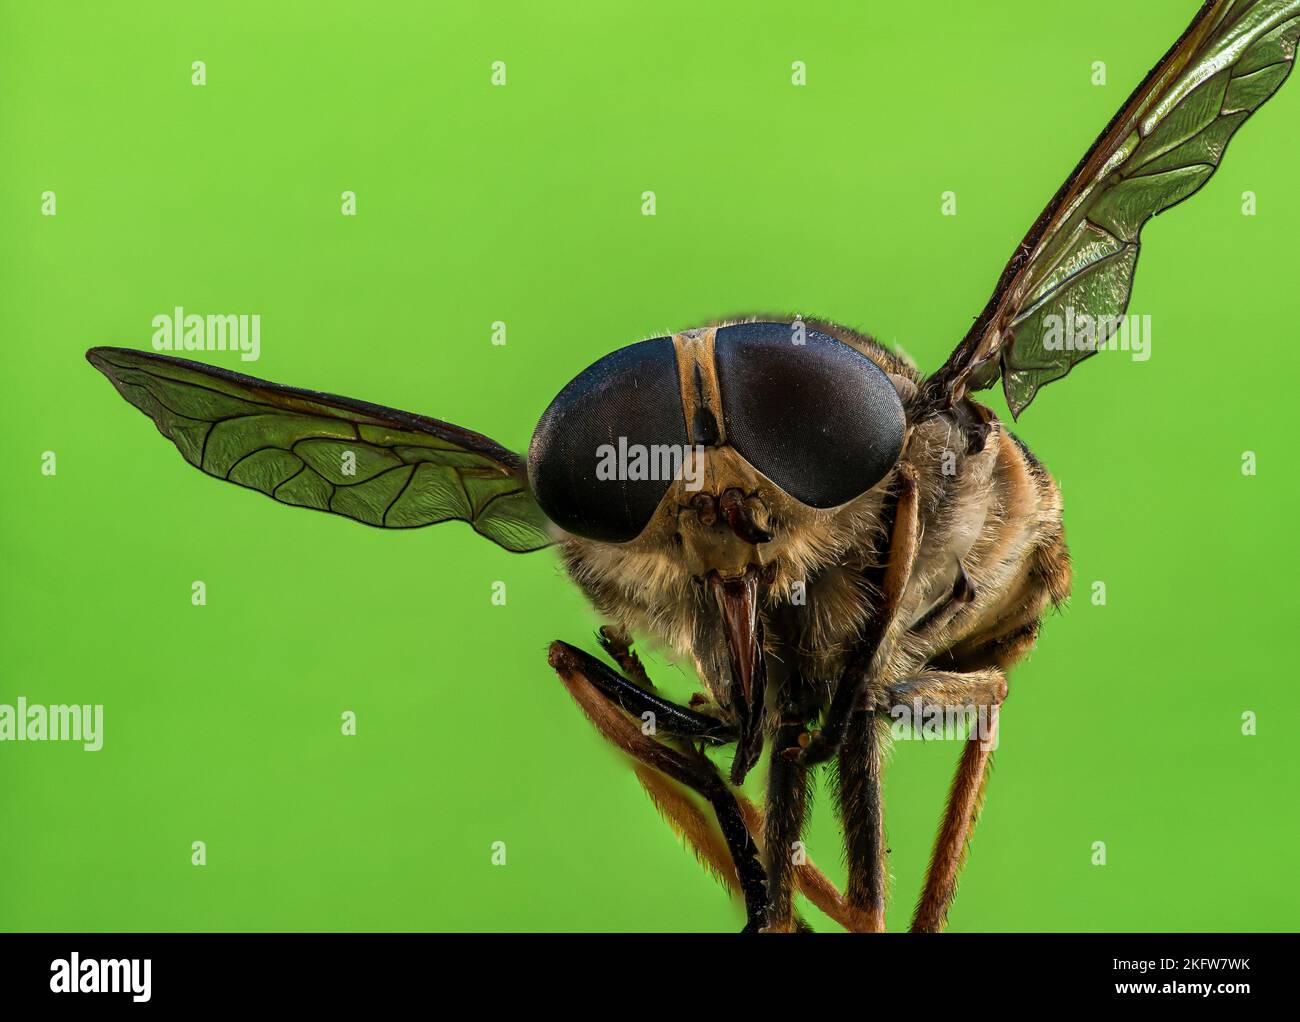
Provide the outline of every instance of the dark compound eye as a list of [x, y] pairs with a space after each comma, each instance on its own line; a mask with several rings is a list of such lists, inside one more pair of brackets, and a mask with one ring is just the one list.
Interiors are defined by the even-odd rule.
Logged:
[[562, 390], [543, 415], [533, 435], [528, 460], [530, 482], [539, 505], [552, 521], [573, 534], [609, 542], [624, 542], [635, 538], [648, 524], [674, 477], [661, 454], [685, 451], [687, 440], [675, 352], [670, 337], [640, 342], [611, 353], [587, 368]]
[[905, 421], [901, 401], [885, 373], [868, 358], [838, 339], [804, 327], [800, 345], [791, 324], [753, 323], [721, 328], [716, 333], [715, 350], [727, 440], [747, 461], [796, 499], [814, 508], [836, 507], [866, 492], [886, 475], [901, 453]]

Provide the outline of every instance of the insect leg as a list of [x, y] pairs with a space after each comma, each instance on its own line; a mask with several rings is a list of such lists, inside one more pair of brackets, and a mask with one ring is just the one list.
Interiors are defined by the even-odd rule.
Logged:
[[901, 462], [895, 482], [892, 498], [885, 511], [889, 540], [884, 561], [868, 580], [880, 593], [880, 600], [866, 634], [838, 681], [819, 734], [812, 739], [800, 758], [805, 765], [814, 765], [831, 758], [839, 748], [852, 715], [859, 708], [870, 678], [878, 676], [889, 655], [895, 635], [901, 625], [897, 612], [915, 562], [919, 538], [918, 504], [916, 472], [909, 463]]
[[943, 929], [986, 788], [988, 765], [996, 742], [1000, 707], [1008, 690], [1003, 671], [993, 667], [967, 673], [928, 670], [890, 686], [889, 693], [896, 707], [910, 705], [923, 712], [950, 709], [979, 709], [983, 716], [978, 727], [965, 741], [935, 842], [923, 891], [919, 898], [911, 928], [913, 932], [937, 932]]
[[[676, 722], [693, 717], [712, 720], [652, 696], [632, 685], [589, 655], [559, 640], [550, 646], [549, 662], [590, 721], [608, 740], [639, 763], [700, 794], [711, 806], [746, 906], [746, 931], [759, 931], [766, 924], [766, 882], [757, 847], [735, 797], [712, 763], [696, 750], [671, 748], [651, 737], [626, 714], [623, 699], [635, 707], [639, 698], [653, 698], [657, 713], [671, 706], [681, 717], [669, 712], [664, 719]], [[657, 727], [658, 733], [671, 733], [661, 723]]]
[[603, 649], [627, 676], [645, 688], [654, 688], [637, 653], [632, 650], [632, 640], [628, 634], [610, 624], [600, 627], [598, 634], [599, 641]]
[[883, 764], [883, 721], [873, 712], [860, 710], [853, 714], [840, 750], [838, 762], [838, 799], [845, 840], [848, 874], [845, 897], [848, 908], [858, 916], [858, 929], [870, 932], [884, 932], [887, 877], [881, 780]]
[[925, 670], [904, 678], [888, 687], [888, 698], [895, 717], [899, 715], [899, 707], [913, 710], [975, 708], [1000, 705], [1005, 699], [1007, 692], [1006, 674], [996, 666], [982, 669], [965, 672], [941, 670]]
[[988, 763], [996, 737], [999, 708], [1007, 692], [1006, 673], [1034, 644], [1042, 614], [1049, 603], [1058, 605], [1068, 597], [1071, 574], [1069, 555], [1059, 531], [1034, 552], [1024, 586], [1015, 603], [1016, 611], [998, 621], [995, 626], [964, 638], [958, 646], [933, 662], [930, 668], [890, 686], [889, 693], [895, 709], [921, 699], [921, 708], [988, 707], [984, 740], [966, 740], [936, 841], [925, 886], [913, 920], [912, 930], [935, 931], [943, 928], [987, 781]]
[[736, 740], [737, 732], [735, 727], [719, 719], [673, 703], [627, 679], [595, 657], [566, 643], [552, 644], [551, 656], [554, 662], [556, 646], [563, 647], [565, 660], [583, 674], [586, 680], [608, 700], [643, 722], [645, 733], [697, 739], [723, 744]]
[[[633, 770], [656, 806], [676, 832], [686, 839], [704, 865], [737, 894], [741, 893], [737, 876], [728, 850], [715, 821], [708, 818], [684, 786], [675, 782], [656, 770], [634, 761]], [[794, 869], [796, 887], [810, 902], [846, 929], [855, 932], [860, 929], [857, 918], [849, 909], [835, 885], [834, 886], [808, 857]], [[756, 838], [764, 832], [764, 813], [738, 791], [735, 797], [748, 831]], [[791, 928], [798, 930], [808, 929], [796, 913]]]
[[763, 842], [768, 880], [768, 930], [787, 931], [793, 927], [793, 893], [796, 867], [806, 860], [800, 839], [803, 828], [807, 797], [807, 767], [788, 753], [799, 749], [798, 743], [814, 710], [810, 695], [798, 677], [788, 679], [782, 686], [779, 704], [780, 720], [774, 736], [769, 768]]

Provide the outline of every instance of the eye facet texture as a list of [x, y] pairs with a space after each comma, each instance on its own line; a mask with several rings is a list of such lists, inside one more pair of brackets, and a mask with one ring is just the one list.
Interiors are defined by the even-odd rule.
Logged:
[[672, 481], [659, 456], [667, 444], [680, 453], [688, 444], [675, 353], [671, 338], [662, 337], [630, 345], [601, 358], [570, 382], [546, 410], [533, 435], [528, 460], [530, 482], [537, 502], [552, 521], [575, 535], [608, 542], [625, 542], [636, 537], [649, 522]]
[[841, 341], [804, 326], [800, 335], [790, 323], [747, 323], [717, 330], [715, 352], [728, 443], [758, 470], [799, 501], [816, 508], [836, 507], [866, 492], [888, 473], [901, 452], [906, 423], [901, 402], [888, 377], [873, 361]]

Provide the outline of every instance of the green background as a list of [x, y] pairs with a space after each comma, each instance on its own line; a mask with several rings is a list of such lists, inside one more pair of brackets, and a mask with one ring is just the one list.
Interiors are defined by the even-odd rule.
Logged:
[[[597, 622], [548, 553], [511, 556], [457, 524], [397, 533], [281, 506], [197, 473], [82, 360], [94, 343], [148, 347], [152, 316], [172, 310], [262, 315], [262, 360], [211, 352], [206, 360], [285, 383], [352, 395], [462, 423], [521, 450], [546, 403], [575, 372], [615, 346], [741, 311], [779, 310], [836, 319], [902, 345], [924, 370], [938, 366], [982, 305], [1013, 245], [1116, 107], [1191, 18], [1194, 0], [895, 4], [65, 3], [5, 0], [0, 18], [0, 335], [4, 342], [0, 699], [105, 704], [104, 750], [54, 743], [0, 744], [0, 929], [714, 930], [738, 928], [740, 914], [659, 820], [632, 776], [579, 715], [544, 662], [552, 638], [591, 644]], [[1062, 483], [1076, 575], [1074, 599], [1014, 676], [990, 798], [952, 916], [952, 930], [1294, 929], [1300, 913], [1294, 868], [1299, 694], [1294, 666], [1295, 413], [1300, 85], [1288, 84], [1243, 130], [1209, 186], [1148, 229], [1131, 310], [1153, 317], [1151, 361], [1105, 354], [1041, 396], [1018, 430]], [[952, 742], [899, 742], [886, 782], [894, 928], [907, 925], [957, 749]], [[824, 789], [807, 839], [812, 857], [841, 880], [838, 827]], [[652, 672], [682, 696], [691, 679], [656, 657]], [[340, 216], [341, 191], [357, 192], [358, 216]], [[358, 736], [340, 736], [342, 711], [358, 713]], [[508, 86], [490, 85], [492, 61], [507, 61]], [[791, 61], [807, 62], [808, 86], [791, 86]], [[957, 192], [958, 216], [939, 215], [943, 191]], [[208, 584], [207, 607], [190, 605], [194, 579]], [[206, 841], [208, 865], [190, 865], [192, 841]], [[657, 192], [657, 216], [641, 216], [642, 191]], [[1241, 215], [1244, 190], [1258, 193], [1258, 216]], [[494, 320], [508, 323], [508, 344], [489, 343]], [[1241, 474], [1244, 450], [1258, 453], [1258, 476]], [[40, 215], [45, 190], [57, 192], [57, 217]], [[193, 60], [206, 61], [207, 85], [190, 84]], [[1242, 712], [1258, 714], [1258, 735], [1242, 736]], [[1106, 61], [1109, 85], [1090, 83], [1095, 60]], [[40, 474], [45, 450], [57, 452], [57, 476]], [[507, 583], [507, 606], [489, 602], [495, 580]]]

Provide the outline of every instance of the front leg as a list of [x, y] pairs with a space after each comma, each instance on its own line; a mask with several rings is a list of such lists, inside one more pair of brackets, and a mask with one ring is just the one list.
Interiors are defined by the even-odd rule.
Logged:
[[[596, 658], [566, 643], [558, 641], [551, 645], [550, 662], [558, 671], [557, 659], [582, 673], [584, 679], [601, 693], [606, 699], [642, 721], [642, 732], [651, 735], [663, 734], [670, 737], [696, 739], [718, 744], [727, 744], [736, 740], [738, 732], [735, 726], [717, 718], [674, 703], [624, 677]], [[640, 672], [647, 686], [649, 682], [642, 668]], [[625, 648], [626, 656], [634, 656]], [[640, 661], [636, 658], [635, 663], [640, 669]]]
[[[563, 642], [552, 643], [550, 659], [559, 676], [587, 716], [606, 739], [632, 757], [634, 772], [658, 809], [717, 877], [752, 903], [743, 888], [746, 883], [756, 890], [744, 851], [740, 854], [747, 870], [738, 869], [733, 848], [750, 849], [766, 830], [764, 814], [743, 796], [728, 789], [710, 761], [690, 748], [668, 748], [646, 734], [647, 712], [654, 713], [657, 733], [681, 744], [696, 740], [727, 740], [716, 719], [667, 702], [623, 678], [595, 658]], [[821, 910], [848, 930], [855, 930], [859, 917], [847, 907], [839, 891], [808, 857], [794, 869], [795, 884], [800, 892]], [[707, 810], [698, 805], [690, 792], [701, 794], [698, 784], [678, 780], [679, 775], [661, 767], [663, 753], [685, 760], [690, 771], [707, 773], [706, 786], [715, 792]], [[734, 804], [750, 839], [741, 838], [735, 828]], [[791, 921], [794, 929], [804, 928], [796, 914]], [[758, 918], [752, 917], [747, 929], [757, 929]], [[731, 798], [723, 798], [714, 786], [719, 785]], [[629, 645], [624, 640], [622, 651], [627, 654]], [[650, 680], [640, 671], [647, 687]]]
[[[607, 739], [639, 763], [701, 795], [713, 811], [746, 907], [746, 932], [755, 932], [766, 927], [766, 880], [758, 849], [734, 795], [711, 762], [702, 753], [690, 748], [671, 748], [647, 734], [644, 725], [651, 722], [642, 714], [654, 713], [652, 732], [674, 736], [723, 740], [726, 732], [722, 722], [671, 703], [632, 684], [592, 656], [566, 643], [557, 640], [550, 647], [549, 662], [586, 716]], [[643, 720], [642, 727], [634, 723], [629, 714]]]
[[885, 514], [888, 542], [882, 562], [867, 577], [880, 596], [869, 625], [839, 679], [819, 733], [813, 737], [798, 758], [807, 767], [829, 760], [839, 750], [851, 717], [860, 708], [870, 680], [880, 677], [887, 663], [902, 624], [898, 613], [904, 592], [912, 574], [919, 542], [918, 492], [916, 472], [909, 462], [902, 462], [899, 466]]
[[644, 688], [650, 689], [654, 687], [639, 656], [632, 648], [632, 637], [621, 629], [612, 625], [603, 625], [598, 632], [598, 640], [608, 656], [616, 663], [626, 676]]
[[803, 829], [808, 793], [808, 769], [787, 754], [792, 750], [797, 753], [800, 736], [804, 734], [809, 718], [815, 711], [813, 703], [814, 695], [804, 684], [801, 678], [796, 675], [786, 679], [781, 686], [778, 704], [779, 722], [774, 734], [769, 768], [763, 841], [768, 882], [768, 930], [775, 932], [788, 932], [795, 928], [793, 897], [798, 859], [794, 853]]
[[836, 780], [840, 815], [844, 836], [848, 875], [844, 893], [847, 907], [855, 916], [855, 928], [868, 932], [883, 932], [885, 928], [887, 869], [881, 780], [884, 756], [884, 722], [877, 712], [859, 709], [853, 715], [839, 755]]

